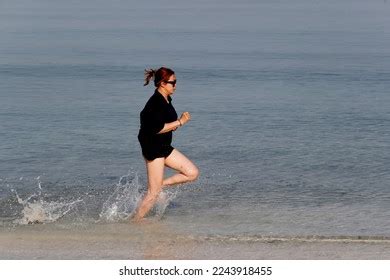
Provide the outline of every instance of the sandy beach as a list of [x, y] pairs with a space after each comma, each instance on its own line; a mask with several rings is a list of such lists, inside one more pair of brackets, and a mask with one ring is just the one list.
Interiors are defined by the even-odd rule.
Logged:
[[293, 260], [316, 259], [390, 259], [390, 240], [386, 238], [330, 237], [285, 237], [201, 236], [180, 235], [158, 224], [151, 224], [136, 226], [130, 226], [126, 224], [98, 224], [93, 226], [78, 228], [68, 228], [64, 226], [42, 225], [32, 225], [1, 230], [0, 237], [0, 259], [7, 259], [289, 259]]
[[[145, 1], [91, 1], [5, 0], [1, 2], [0, 31], [2, 42], [0, 51], [0, 259], [216, 259], [272, 259], [293, 260], [390, 259], [390, 140], [390, 20], [390, 1], [252, 1], [156, 1], [153, 5]], [[144, 88], [144, 69], [157, 69], [163, 66], [174, 69], [177, 82], [171, 102], [178, 116], [188, 111], [192, 120], [174, 131], [172, 145], [192, 161], [201, 172], [198, 180], [179, 187], [166, 189], [167, 199], [161, 199], [148, 217], [157, 219], [148, 224], [136, 225], [127, 222], [147, 190], [148, 176], [138, 137], [141, 123], [140, 114], [155, 91], [154, 81]], [[166, 177], [175, 174], [167, 168]]]

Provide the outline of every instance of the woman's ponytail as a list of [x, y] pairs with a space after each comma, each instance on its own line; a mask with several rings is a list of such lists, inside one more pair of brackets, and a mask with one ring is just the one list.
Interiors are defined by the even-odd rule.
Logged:
[[155, 76], [156, 70], [152, 69], [146, 70], [148, 69], [145, 69], [144, 78], [145, 76], [145, 81], [144, 86], [148, 85], [151, 79]]
[[144, 74], [145, 78], [145, 82], [144, 86], [148, 85], [151, 79], [154, 78], [154, 83], [155, 87], [159, 87], [163, 81], [168, 81], [170, 77], [170, 76], [174, 75], [174, 71], [168, 68], [162, 67], [157, 70], [151, 69], [147, 70], [146, 68]]

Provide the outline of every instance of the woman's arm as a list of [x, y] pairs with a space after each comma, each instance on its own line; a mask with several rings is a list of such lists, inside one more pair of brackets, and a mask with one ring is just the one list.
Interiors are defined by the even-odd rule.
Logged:
[[191, 118], [190, 113], [188, 112], [184, 112], [179, 119], [173, 122], [169, 123], [165, 123], [164, 127], [157, 133], [160, 134], [165, 133], [167, 132], [176, 130], [179, 127], [183, 125], [188, 122]]
[[178, 121], [180, 120], [176, 120], [176, 121], [169, 123], [165, 123], [165, 124], [162, 130], [157, 133], [160, 134], [167, 133], [167, 132], [176, 130], [179, 126], [181, 126], [180, 122]]

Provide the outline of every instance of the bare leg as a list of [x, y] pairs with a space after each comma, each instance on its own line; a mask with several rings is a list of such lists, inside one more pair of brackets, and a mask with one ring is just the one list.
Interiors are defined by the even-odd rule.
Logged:
[[161, 191], [163, 183], [164, 165], [164, 158], [157, 158], [151, 162], [146, 160], [146, 165], [148, 180], [148, 190], [142, 201], [139, 206], [133, 219], [136, 221], [140, 221], [149, 211], [155, 203], [159, 194]]
[[164, 187], [168, 186], [172, 186], [178, 184], [196, 180], [199, 175], [199, 171], [197, 167], [183, 154], [177, 150], [175, 148], [170, 155], [165, 159], [165, 165], [179, 172], [171, 177], [164, 179], [162, 183]]
[[[162, 158], [158, 158], [152, 161], [145, 160], [146, 164], [148, 179], [148, 190], [139, 206], [133, 219], [136, 221], [140, 221], [150, 210], [155, 203], [161, 191], [163, 186], [170, 186], [196, 180], [199, 175], [199, 170], [189, 159], [177, 150], [175, 148], [170, 155], [166, 159]], [[165, 165], [179, 172], [172, 176], [163, 180]]]

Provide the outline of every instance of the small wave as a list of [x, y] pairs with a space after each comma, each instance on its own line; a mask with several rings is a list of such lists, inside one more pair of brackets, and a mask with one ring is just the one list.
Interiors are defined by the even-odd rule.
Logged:
[[262, 242], [266, 243], [287, 242], [332, 242], [336, 243], [340, 242], [351, 243], [390, 243], [390, 237], [384, 236], [323, 236], [319, 235], [299, 236], [276, 236], [254, 235], [238, 235], [234, 236], [216, 235], [209, 235], [205, 236], [187, 237], [190, 239], [201, 242], [207, 241], [224, 242]]

